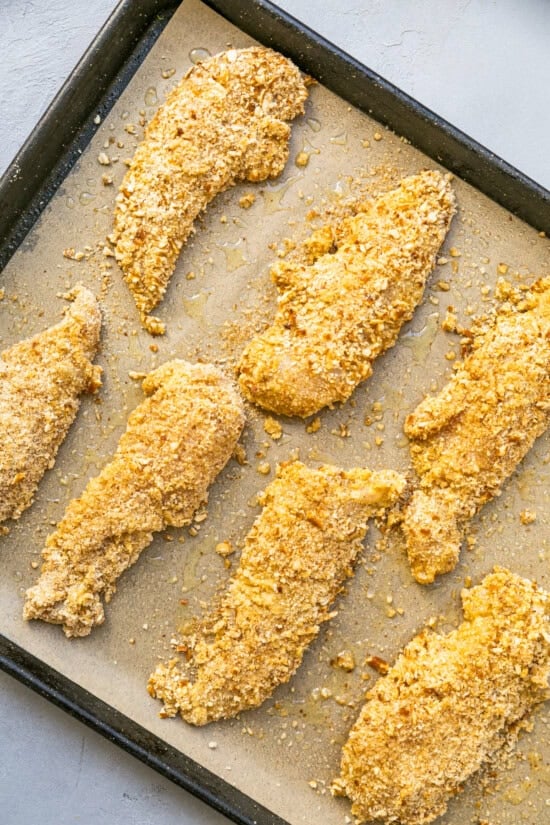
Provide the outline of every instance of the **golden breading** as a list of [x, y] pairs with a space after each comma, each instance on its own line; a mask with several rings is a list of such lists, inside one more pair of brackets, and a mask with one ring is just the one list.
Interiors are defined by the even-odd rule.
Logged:
[[79, 396], [85, 392], [95, 392], [101, 384], [101, 368], [90, 363], [97, 351], [100, 336], [101, 318], [99, 307], [93, 294], [82, 287], [76, 287], [71, 295], [73, 302], [60, 323], [28, 339], [14, 345], [0, 354], [0, 436], [2, 444], [0, 452], [0, 522], [10, 518], [17, 519], [31, 504], [38, 485], [46, 470], [53, 467], [55, 457], [79, 409]]
[[153, 533], [169, 526], [180, 527], [190, 523], [198, 506], [207, 500], [207, 489], [232, 455], [244, 423], [242, 403], [231, 382], [212, 366], [176, 360], [165, 364], [150, 373], [143, 382], [143, 390], [149, 397], [134, 410], [112, 460], [87, 486], [80, 498], [71, 501], [56, 531], [48, 537], [43, 554], [44, 563], [39, 581], [27, 593], [24, 615], [26, 619], [38, 619], [63, 625], [67, 637], [88, 635], [94, 626], [105, 621], [101, 597], [108, 601], [115, 590], [118, 577], [135, 562], [143, 549], [152, 541]]
[[334, 783], [334, 792], [352, 799], [352, 812], [358, 822], [374, 820], [405, 825], [424, 825], [445, 812], [450, 798], [458, 793], [466, 780], [516, 736], [522, 722], [533, 706], [548, 698], [548, 678], [550, 671], [550, 597], [531, 582], [497, 567], [480, 585], [462, 593], [464, 620], [456, 630], [442, 637], [427, 629], [409, 643], [388, 673], [367, 693], [367, 701], [343, 749], [340, 777]]
[[279, 466], [276, 478], [266, 489], [260, 499], [263, 510], [246, 538], [239, 565], [218, 605], [183, 642], [191, 661], [172, 660], [158, 667], [149, 680], [149, 693], [164, 702], [163, 716], [174, 716], [179, 712], [186, 721], [196, 725], [234, 716], [242, 710], [260, 705], [279, 685], [288, 681], [299, 666], [306, 648], [319, 632], [320, 624], [334, 616], [329, 607], [350, 575], [367, 529], [367, 520], [396, 501], [404, 486], [404, 479], [393, 471], [373, 472], [363, 469], [345, 471], [329, 466], [311, 469], [297, 461]]
[[445, 237], [455, 210], [455, 202], [449, 178], [435, 171], [428, 171], [403, 180], [398, 188], [363, 205], [358, 213], [315, 233], [309, 248], [310, 264], [280, 262], [271, 272], [280, 294], [274, 324], [249, 343], [239, 361], [240, 386], [248, 400], [276, 413], [306, 417], [335, 402], [346, 400], [358, 384], [370, 377], [375, 358], [394, 344], [404, 322], [410, 319], [423, 294], [426, 280], [433, 267], [436, 254]]
[[192, 230], [196, 217], [218, 193], [243, 180], [258, 181], [279, 175], [288, 159], [290, 130], [288, 122], [302, 112], [307, 93], [305, 84], [297, 68], [280, 54], [262, 47], [226, 51], [192, 68], [168, 97], [149, 124], [143, 141], [138, 147], [116, 199], [114, 238], [116, 256], [146, 326], [153, 332], [161, 331], [156, 320], [146, 317], [162, 298], [182, 247]]
[[436, 576], [453, 569], [458, 560], [464, 523], [486, 502], [500, 493], [502, 484], [550, 423], [550, 278], [537, 281], [529, 290], [514, 290], [502, 282], [499, 287], [503, 302], [489, 325], [474, 332], [471, 351], [439, 395], [427, 397], [406, 420], [405, 431], [410, 441], [411, 456], [419, 479], [419, 485], [405, 511], [403, 526], [413, 575], [421, 583], [431, 583]]

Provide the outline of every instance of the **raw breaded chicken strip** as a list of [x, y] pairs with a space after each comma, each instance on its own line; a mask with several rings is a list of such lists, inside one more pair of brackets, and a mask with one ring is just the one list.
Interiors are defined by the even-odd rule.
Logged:
[[0, 357], [0, 522], [10, 518], [17, 519], [31, 504], [38, 485], [46, 470], [53, 467], [55, 457], [79, 409], [80, 395], [85, 392], [95, 392], [101, 384], [101, 368], [90, 363], [97, 351], [100, 336], [101, 316], [97, 301], [91, 292], [79, 285], [69, 296], [73, 302], [60, 323], [5, 350]]
[[402, 180], [398, 188], [365, 204], [358, 213], [333, 226], [324, 227], [324, 235], [316, 232], [310, 264], [279, 263], [271, 272], [280, 293], [274, 324], [245, 347], [239, 366], [241, 389], [249, 400], [275, 413], [306, 417], [335, 402], [346, 401], [358, 384], [370, 377], [375, 358], [394, 344], [403, 323], [410, 319], [423, 294], [424, 288], [455, 211], [455, 202], [449, 177], [432, 170]]
[[150, 678], [149, 693], [164, 702], [163, 716], [174, 716], [179, 712], [187, 722], [198, 725], [234, 716], [243, 710], [260, 705], [279, 685], [288, 681], [299, 666], [306, 648], [319, 632], [320, 624], [333, 616], [329, 608], [352, 571], [367, 529], [367, 521], [394, 502], [404, 487], [404, 478], [392, 471], [374, 472], [364, 469], [345, 471], [329, 466], [311, 469], [297, 461], [279, 466], [276, 478], [266, 489], [260, 498], [263, 510], [246, 538], [238, 569], [221, 598], [218, 607], [200, 623], [195, 634], [184, 640], [190, 659], [189, 663], [175, 659], [160, 665]]
[[24, 612], [25, 619], [38, 619], [62, 625], [68, 637], [88, 635], [94, 626], [104, 621], [104, 610], [101, 600], [109, 601], [115, 590], [118, 577], [137, 560], [141, 552], [152, 541], [153, 533], [169, 526], [181, 527], [189, 523], [199, 505], [207, 500], [207, 489], [232, 455], [244, 423], [242, 403], [231, 382], [211, 365], [192, 365], [184, 361], [174, 360], [159, 367], [144, 378], [143, 389], [148, 397], [131, 414], [112, 461], [88, 484], [81, 497], [72, 501], [56, 531], [48, 537], [43, 554], [44, 562], [38, 583], [28, 591]]
[[334, 782], [334, 791], [353, 800], [352, 813], [358, 822], [374, 820], [405, 825], [424, 825], [445, 812], [450, 798], [458, 793], [465, 781], [512, 739], [532, 707], [548, 698], [548, 678], [550, 671], [550, 596], [528, 581], [503, 568], [497, 568], [476, 587], [462, 592], [464, 620], [458, 628], [443, 637], [427, 629], [410, 642], [386, 675], [375, 683], [343, 749], [340, 778]]
[[265, 47], [226, 51], [192, 68], [170, 94], [149, 124], [122, 183], [116, 202], [114, 238], [116, 256], [146, 326], [153, 332], [161, 332], [157, 321], [146, 317], [162, 298], [182, 247], [192, 230], [194, 221], [215, 195], [240, 181], [259, 181], [279, 175], [288, 159], [290, 130], [288, 123], [302, 112], [307, 90], [299, 71], [287, 58]]
[[472, 348], [449, 382], [438, 395], [427, 397], [406, 420], [405, 431], [410, 441], [411, 456], [419, 479], [419, 485], [405, 511], [403, 527], [407, 543], [407, 551], [413, 574], [420, 583], [430, 583], [438, 575], [453, 569], [458, 560], [464, 524], [485, 503], [500, 493], [501, 486], [550, 423], [550, 278], [537, 281], [529, 290], [513, 290], [506, 284], [500, 283], [500, 294], [504, 301], [487, 327], [474, 332]]

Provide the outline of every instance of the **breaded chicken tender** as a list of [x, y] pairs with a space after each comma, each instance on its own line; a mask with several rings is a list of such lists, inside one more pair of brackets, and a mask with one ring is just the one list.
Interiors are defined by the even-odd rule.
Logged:
[[281, 465], [274, 480], [260, 497], [263, 510], [246, 538], [238, 568], [217, 606], [183, 642], [190, 661], [174, 659], [158, 667], [149, 680], [149, 693], [164, 702], [163, 716], [181, 715], [190, 724], [201, 725], [220, 719], [233, 717], [241, 711], [260, 705], [280, 685], [288, 681], [301, 663], [305, 650], [318, 633], [321, 623], [333, 617], [330, 607], [346, 579], [350, 577], [367, 528], [367, 521], [395, 502], [404, 487], [404, 478], [392, 471], [374, 472], [364, 469], [345, 471], [329, 466], [312, 469], [297, 461]]
[[364, 204], [358, 213], [315, 233], [309, 249], [309, 263], [300, 264], [282, 261], [273, 268], [272, 276], [280, 293], [274, 324], [250, 342], [244, 351], [239, 364], [239, 384], [248, 400], [278, 414], [306, 417], [329, 405], [347, 400], [357, 385], [371, 375], [375, 358], [395, 343], [402, 325], [409, 320], [422, 297], [426, 281], [455, 212], [455, 201], [449, 178], [436, 171], [427, 171], [403, 180], [398, 188]]
[[147, 317], [162, 298], [182, 247], [192, 230], [194, 221], [216, 195], [239, 181], [260, 181], [279, 175], [288, 160], [290, 129], [288, 123], [303, 111], [307, 90], [299, 71], [287, 58], [266, 48], [254, 47], [221, 53], [192, 68], [170, 94], [147, 127], [144, 140], [138, 147], [116, 199], [114, 235], [115, 254], [146, 326], [153, 332], [163, 331], [157, 319]]
[[410, 441], [411, 457], [420, 481], [405, 512], [403, 526], [413, 575], [420, 583], [430, 583], [438, 575], [452, 570], [458, 561], [464, 525], [482, 505], [500, 493], [502, 485], [550, 423], [550, 278], [538, 280], [529, 290], [514, 290], [507, 284], [499, 283], [500, 295], [503, 301], [490, 323], [474, 332], [471, 350], [448, 383], [437, 396], [427, 396], [406, 420], [405, 431]]
[[91, 292], [79, 285], [69, 296], [73, 301], [61, 322], [30, 338], [14, 345], [0, 354], [0, 522], [9, 519], [17, 519], [31, 504], [38, 485], [46, 470], [53, 467], [57, 452], [78, 412], [81, 393], [95, 392], [101, 384], [101, 368], [90, 363], [97, 351], [100, 336], [101, 316], [97, 301]]
[[193, 365], [176, 359], [155, 369], [142, 382], [147, 397], [131, 414], [112, 461], [88, 484], [81, 497], [70, 502], [62, 520], [46, 542], [40, 579], [28, 592], [23, 617], [61, 624], [67, 637], [84, 636], [105, 619], [101, 599], [109, 600], [115, 591], [117, 578], [137, 560], [141, 552], [152, 541], [153, 533], [169, 526], [181, 527], [189, 523], [199, 505], [207, 500], [209, 486], [230, 458], [244, 424], [242, 403], [231, 382], [211, 365]]
[[358, 822], [373, 820], [404, 825], [426, 825], [446, 811], [449, 800], [461, 790], [464, 782], [515, 738], [532, 707], [548, 698], [548, 679], [550, 671], [550, 596], [528, 580], [520, 578], [504, 568], [497, 568], [476, 587], [462, 592], [464, 620], [456, 630], [442, 637], [427, 629], [410, 642], [386, 676], [378, 680], [367, 696], [367, 701], [343, 749], [340, 778], [334, 782], [334, 793], [348, 796], [353, 803], [352, 812]]

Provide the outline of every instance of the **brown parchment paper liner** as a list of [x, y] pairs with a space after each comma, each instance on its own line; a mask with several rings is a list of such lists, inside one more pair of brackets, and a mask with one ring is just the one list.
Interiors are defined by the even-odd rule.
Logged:
[[[185, 0], [83, 156], [3, 273], [0, 324], [2, 348], [59, 320], [64, 303], [59, 296], [80, 281], [100, 295], [104, 317], [100, 362], [106, 371], [98, 399], [86, 398], [52, 471], [43, 479], [34, 504], [0, 541], [2, 631], [19, 644], [292, 823], [349, 823], [348, 801], [332, 799], [327, 787], [338, 771], [340, 748], [376, 675], [363, 661], [371, 654], [392, 662], [400, 648], [433, 617], [442, 631], [460, 620], [459, 592], [468, 576], [475, 584], [498, 562], [549, 587], [548, 552], [549, 439], [544, 435], [497, 499], [472, 523], [473, 549], [463, 551], [458, 568], [429, 588], [414, 583], [403, 555], [374, 548], [378, 535], [372, 527], [363, 559], [338, 606], [338, 616], [324, 628], [296, 676], [261, 708], [231, 722], [195, 729], [178, 720], [160, 720], [160, 704], [147, 695], [145, 682], [159, 659], [169, 658], [174, 631], [201, 611], [231, 573], [214, 549], [218, 541], [229, 540], [238, 545], [256, 517], [255, 495], [272, 478], [276, 462], [297, 455], [305, 461], [409, 470], [409, 453], [402, 429], [404, 417], [428, 391], [441, 387], [452, 368], [451, 352], [459, 353], [458, 338], [439, 328], [448, 306], [454, 306], [461, 324], [490, 305], [499, 269], [513, 282], [528, 282], [550, 271], [549, 241], [462, 182], [454, 181], [460, 209], [432, 278], [423, 302], [397, 344], [376, 363], [373, 377], [340, 409], [321, 413], [321, 429], [308, 435], [304, 422], [281, 419], [284, 434], [277, 443], [263, 431], [264, 414], [250, 410], [244, 441], [249, 464], [230, 462], [211, 491], [207, 517], [194, 538], [187, 529], [161, 534], [120, 582], [104, 624], [87, 639], [67, 641], [58, 627], [22, 622], [23, 592], [36, 581], [43, 541], [68, 504], [108, 459], [125, 427], [128, 412], [143, 398], [139, 384], [129, 372], [145, 372], [172, 357], [212, 360], [229, 368], [245, 338], [231, 332], [260, 328], [274, 307], [274, 292], [266, 273], [284, 239], [300, 231], [310, 209], [324, 210], [349, 193], [352, 180], [361, 177], [373, 192], [435, 163], [320, 86], [312, 88], [305, 116], [294, 123], [290, 160], [282, 177], [273, 183], [239, 186], [217, 198], [197, 226], [197, 233], [184, 250], [158, 315], [167, 322], [167, 335], [154, 339], [141, 329], [135, 308], [115, 263], [101, 251], [111, 230], [114, 195], [142, 130], [139, 121], [150, 117], [166, 93], [199, 55], [251, 44], [250, 39], [196, 0]], [[550, 796], [549, 707], [536, 712], [534, 730], [520, 740], [518, 754], [486, 789], [474, 781], [439, 821], [455, 825], [487, 820], [491, 825], [545, 822]], [[349, 674], [329, 664], [343, 650], [351, 650], [358, 666]], [[239, 206], [239, 199], [252, 191], [257, 198], [248, 210]], [[79, 262], [62, 256], [64, 248], [85, 253]], [[535, 523], [521, 524], [522, 510], [536, 512]], [[294, 164], [299, 152], [310, 154], [306, 168]], [[102, 184], [102, 175], [113, 176], [113, 185]], [[266, 463], [272, 469], [267, 476], [257, 470]], [[111, 165], [97, 162], [103, 151]]]

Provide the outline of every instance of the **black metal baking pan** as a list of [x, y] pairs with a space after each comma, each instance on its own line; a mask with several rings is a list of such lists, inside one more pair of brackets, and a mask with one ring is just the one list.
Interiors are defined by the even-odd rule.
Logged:
[[[538, 230], [550, 233], [549, 192], [297, 21], [264, 0], [207, 0], [207, 4], [254, 38], [288, 55], [303, 69], [340, 96], [401, 135], [405, 135], [412, 144]], [[97, 128], [95, 120], [108, 112], [172, 15], [175, 5], [159, 0], [124, 0], [112, 15], [24, 145], [0, 182], [0, 266], [7, 262], [80, 155]], [[283, 823], [281, 819], [139, 725], [0, 634], [0, 667], [149, 765], [238, 823]]]

